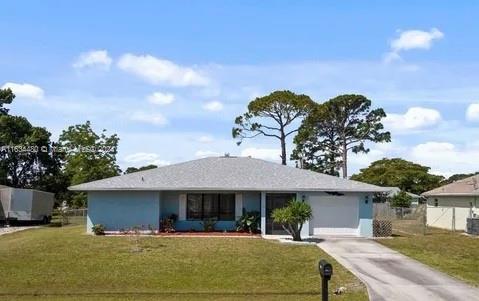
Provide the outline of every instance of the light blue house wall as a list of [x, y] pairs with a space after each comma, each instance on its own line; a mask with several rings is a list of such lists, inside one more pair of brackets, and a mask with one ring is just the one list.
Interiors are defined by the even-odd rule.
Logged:
[[106, 230], [112, 231], [116, 231], [137, 226], [141, 226], [148, 227], [149, 224], [157, 230], [159, 226], [160, 212], [159, 192], [127, 191], [103, 191], [99, 192], [88, 192], [88, 199], [87, 232], [91, 232], [92, 225], [101, 224], [105, 226]]
[[[180, 194], [185, 194], [188, 192], [172, 191], [101, 191], [101, 192], [88, 192], [88, 205], [87, 232], [91, 232], [91, 227], [95, 224], [103, 224], [107, 230], [114, 231], [143, 225], [146, 229], [150, 224], [154, 229], [158, 229], [160, 219], [165, 218], [173, 214], [180, 217], [179, 206]], [[358, 193], [358, 218], [359, 222], [358, 231], [359, 235], [365, 237], [372, 237], [373, 232], [372, 229], [373, 207], [371, 196], [363, 193]], [[265, 229], [266, 212], [265, 207], [265, 197], [266, 193], [254, 192], [241, 192], [242, 198], [242, 209], [248, 212], [253, 211], [261, 212], [262, 218], [261, 220], [262, 228]], [[175, 229], [179, 231], [202, 230], [203, 228], [201, 221], [178, 220], [175, 224]], [[219, 221], [215, 226], [217, 230], [232, 230], [236, 229], [236, 221]], [[307, 223], [303, 228], [302, 235], [305, 237], [311, 235], [310, 231], [310, 227]], [[307, 193], [298, 193], [298, 198], [302, 199]], [[313, 219], [310, 223], [314, 223]]]
[[373, 206], [372, 195], [365, 194], [361, 194], [359, 198], [359, 235], [363, 237], [373, 237]]

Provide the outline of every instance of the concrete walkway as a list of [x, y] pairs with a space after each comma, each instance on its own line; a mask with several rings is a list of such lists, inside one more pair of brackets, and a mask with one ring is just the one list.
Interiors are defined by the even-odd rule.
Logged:
[[318, 246], [330, 255], [364, 282], [367, 286], [371, 301], [385, 300], [392, 301], [418, 300], [425, 301], [479, 300], [479, 289], [468, 285], [388, 248], [379, 244], [372, 240], [357, 238], [325, 238], [319, 242]]
[[22, 231], [30, 229], [39, 228], [39, 226], [32, 226], [28, 227], [27, 226], [23, 227], [0, 227], [0, 236], [3, 235], [12, 233], [20, 231]]

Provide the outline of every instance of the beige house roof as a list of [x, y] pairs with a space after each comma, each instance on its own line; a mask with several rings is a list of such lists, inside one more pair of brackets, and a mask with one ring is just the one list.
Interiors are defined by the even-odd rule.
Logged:
[[437, 188], [423, 193], [424, 196], [479, 196], [479, 175], [475, 175], [443, 186]]

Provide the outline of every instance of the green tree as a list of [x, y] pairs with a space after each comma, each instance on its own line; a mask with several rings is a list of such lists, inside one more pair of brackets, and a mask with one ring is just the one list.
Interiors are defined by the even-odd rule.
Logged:
[[5, 108], [4, 105], [7, 104], [11, 104], [13, 101], [15, 97], [15, 96], [10, 88], [6, 88], [8, 89], [0, 89], [0, 115], [7, 115], [9, 111], [9, 109]]
[[408, 208], [411, 206], [412, 198], [408, 193], [404, 191], [401, 191], [399, 192], [391, 198], [391, 207], [397, 207]]
[[46, 177], [54, 176], [59, 167], [52, 153], [52, 144], [50, 140], [51, 135], [45, 128], [32, 126], [30, 122], [25, 117], [8, 115], [0, 115], [0, 184], [4, 184], [9, 186], [23, 188], [39, 188]]
[[290, 91], [275, 91], [268, 95], [257, 98], [248, 104], [248, 111], [235, 119], [235, 126], [232, 130], [232, 134], [233, 138], [239, 139], [238, 146], [245, 139], [253, 138], [262, 135], [262, 136], [275, 138], [280, 140], [281, 150], [281, 158], [283, 166], [287, 164], [286, 143], [287, 137], [298, 131], [298, 126], [295, 125], [295, 121], [299, 120], [308, 114], [314, 104], [310, 97], [302, 94], [298, 95]]
[[337, 169], [341, 169], [343, 178], [348, 178], [348, 152], [359, 153], [366, 153], [370, 150], [365, 146], [366, 142], [391, 142], [390, 132], [385, 131], [381, 121], [386, 115], [382, 108], [371, 109], [371, 101], [362, 95], [347, 94], [338, 96], [316, 107], [310, 115], [305, 118], [295, 139], [296, 148], [293, 154], [293, 159], [297, 159], [307, 168], [314, 170], [325, 171], [331, 174], [338, 174]]
[[424, 192], [440, 186], [440, 182], [444, 179], [442, 176], [434, 175], [429, 173], [430, 168], [399, 158], [393, 158], [391, 159], [385, 158], [371, 163], [369, 167], [360, 170], [360, 173], [352, 176], [351, 179], [380, 186], [385, 186], [398, 187], [402, 190], [416, 194], [420, 194]]
[[[59, 139], [58, 150], [64, 153], [64, 169], [71, 185], [75, 185], [114, 176], [119, 175], [121, 171], [116, 163], [116, 157], [119, 138], [116, 134], [109, 136], [106, 135], [106, 129], [100, 134], [95, 133], [89, 121], [84, 124], [80, 124], [72, 126], [62, 132]], [[72, 203], [78, 207], [86, 205], [86, 197], [84, 193], [77, 193], [72, 196]]]
[[301, 231], [304, 223], [312, 218], [312, 211], [311, 207], [308, 203], [300, 201], [293, 199], [285, 207], [281, 208], [277, 208], [273, 210], [271, 216], [275, 222], [281, 224], [283, 228], [286, 232], [292, 236], [294, 241], [301, 241]]
[[152, 164], [144, 166], [138, 168], [134, 167], [129, 167], [125, 170], [124, 174], [128, 174], [136, 172], [141, 171], [152, 169], [154, 169], [158, 167], [159, 166], [153, 165], [155, 164]]
[[440, 183], [440, 186], [448, 184], [464, 179], [472, 176], [477, 175], [479, 174], [479, 172], [474, 172], [476, 173], [460, 174], [455, 174], [444, 180]]

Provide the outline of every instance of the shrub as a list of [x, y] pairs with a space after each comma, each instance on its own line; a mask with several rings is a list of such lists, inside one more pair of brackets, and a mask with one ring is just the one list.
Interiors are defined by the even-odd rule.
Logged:
[[294, 241], [301, 241], [301, 231], [304, 224], [307, 221], [312, 218], [312, 211], [311, 206], [307, 203], [293, 199], [288, 203], [286, 207], [274, 209], [271, 216], [275, 222], [281, 224], [283, 228], [286, 232], [292, 236]]
[[257, 233], [259, 228], [260, 228], [260, 213], [257, 211], [252, 211], [250, 212], [243, 212], [243, 214], [237, 222], [236, 224], [237, 226], [236, 230], [238, 231], [242, 231], [252, 233]]
[[408, 208], [411, 206], [412, 198], [408, 193], [404, 191], [401, 191], [395, 195], [391, 198], [391, 207], [399, 207]]
[[161, 219], [160, 222], [160, 231], [167, 233], [171, 233], [176, 231], [174, 227], [174, 223], [176, 221], [170, 217], [169, 218]]
[[211, 232], [215, 231], [215, 227], [217, 222], [217, 220], [213, 218], [209, 218], [211, 219], [206, 219], [203, 221], [201, 223], [205, 232]]
[[92, 228], [92, 232], [96, 235], [105, 235], [105, 229], [104, 225], [100, 224], [95, 224]]
[[148, 230], [150, 235], [155, 235], [156, 233], [155, 229], [154, 228], [151, 224], [148, 224]]

